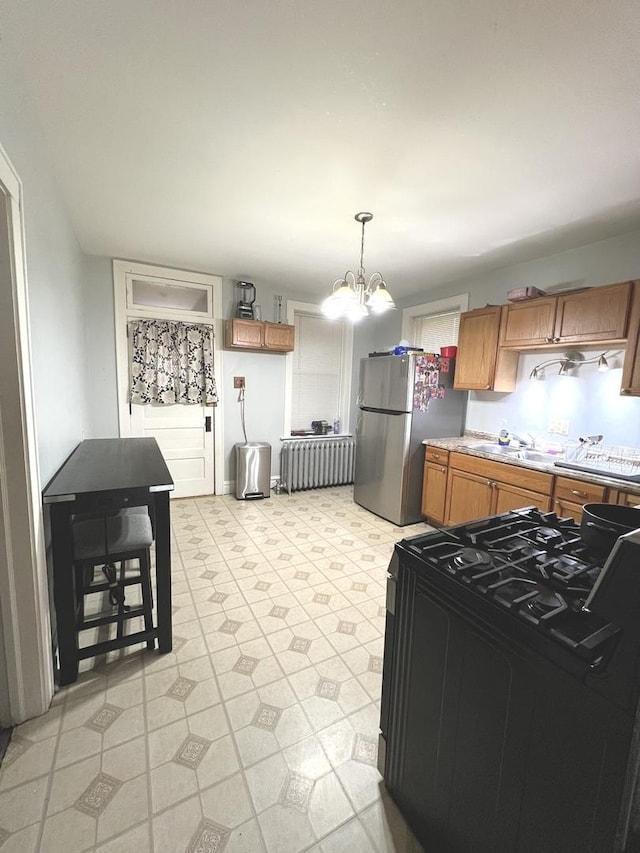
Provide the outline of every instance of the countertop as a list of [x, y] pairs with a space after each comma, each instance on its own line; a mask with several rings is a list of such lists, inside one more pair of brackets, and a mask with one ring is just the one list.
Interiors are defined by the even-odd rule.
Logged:
[[573, 479], [589, 482], [632, 493], [640, 493], [640, 483], [583, 471], [575, 471], [562, 467], [555, 466], [553, 462], [554, 457], [550, 455], [550, 462], [528, 460], [501, 456], [497, 454], [476, 449], [472, 445], [480, 443], [497, 443], [497, 436], [485, 433], [467, 432], [462, 436], [447, 438], [428, 438], [423, 440], [423, 444], [448, 450], [461, 452], [496, 462], [523, 467]]

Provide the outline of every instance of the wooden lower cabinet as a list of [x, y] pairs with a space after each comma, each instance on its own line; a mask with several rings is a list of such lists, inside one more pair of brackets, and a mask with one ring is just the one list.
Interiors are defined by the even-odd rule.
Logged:
[[452, 525], [492, 515], [492, 501], [494, 496], [491, 482], [484, 476], [450, 468], [448, 473], [447, 496], [446, 525]]
[[421, 511], [424, 516], [440, 524], [444, 524], [445, 514], [445, 506], [447, 479], [447, 470], [449, 451], [440, 448], [425, 446], [425, 463], [423, 475], [423, 483]]
[[571, 518], [580, 524], [584, 505], [590, 503], [609, 503], [640, 508], [640, 485], [637, 491], [613, 489], [589, 481], [563, 476], [556, 476], [510, 463], [497, 462], [455, 451], [448, 451], [427, 446], [423, 480], [422, 513], [427, 519], [449, 526], [533, 505], [543, 511], [552, 511], [562, 518]]
[[581, 523], [583, 504], [604, 502], [605, 498], [606, 487], [586, 481], [567, 477], [556, 476], [553, 495], [553, 511], [562, 518], [573, 518], [576, 522]]
[[448, 475], [445, 518], [447, 526], [527, 506], [535, 506], [545, 511], [550, 510], [553, 479], [552, 475], [511, 464], [491, 461], [455, 452], [450, 454]]
[[606, 502], [631, 507], [636, 507], [640, 506], [640, 492], [630, 492], [612, 489], [610, 489], [608, 499]]
[[445, 516], [445, 504], [447, 481], [447, 466], [436, 463], [426, 462], [424, 468], [421, 512], [424, 516], [443, 525]]
[[[497, 514], [528, 506], [534, 506], [543, 511], [549, 511], [551, 506], [551, 499], [550, 495], [532, 491], [515, 485], [497, 482], [495, 485], [495, 507], [493, 512]], [[516, 474], [519, 480], [521, 478]]]

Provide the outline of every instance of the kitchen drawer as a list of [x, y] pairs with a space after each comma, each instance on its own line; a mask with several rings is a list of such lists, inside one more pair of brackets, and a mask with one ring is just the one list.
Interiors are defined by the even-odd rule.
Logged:
[[585, 481], [563, 477], [556, 477], [554, 493], [554, 498], [575, 503], [582, 503], [603, 502], [605, 497], [606, 487], [598, 485]]
[[427, 445], [425, 447], [425, 461], [435, 463], [441, 465], [448, 465], [449, 455], [449, 451], [438, 447], [434, 447]]
[[481, 476], [500, 483], [513, 484], [533, 492], [544, 495], [551, 495], [553, 483], [553, 475], [515, 464], [516, 463], [494, 461], [452, 451], [449, 458], [449, 466], [464, 471]]

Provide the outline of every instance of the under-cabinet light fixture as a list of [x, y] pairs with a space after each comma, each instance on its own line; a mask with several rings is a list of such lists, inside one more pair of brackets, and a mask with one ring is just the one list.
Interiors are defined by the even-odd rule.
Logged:
[[[564, 357], [548, 360], [534, 366], [529, 375], [530, 381], [539, 381], [545, 379], [545, 370], [556, 365], [560, 366], [558, 372], [558, 376], [571, 376], [573, 370], [583, 365], [590, 364], [597, 364], [597, 370], [600, 372], [605, 372], [609, 370], [610, 366], [606, 357], [607, 351], [603, 352], [598, 356], [586, 360], [580, 352], [571, 351], [566, 353]], [[613, 353], [609, 353], [610, 358]]]

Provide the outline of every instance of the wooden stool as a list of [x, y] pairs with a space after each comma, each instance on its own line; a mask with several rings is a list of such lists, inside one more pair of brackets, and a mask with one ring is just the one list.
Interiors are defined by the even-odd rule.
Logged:
[[[116, 649], [146, 641], [148, 649], [154, 648], [157, 631], [153, 624], [153, 603], [150, 572], [150, 547], [153, 543], [153, 530], [147, 507], [126, 508], [113, 515], [76, 516], [73, 522], [76, 622], [75, 629], [78, 634], [82, 631], [113, 623], [117, 626], [116, 637], [77, 649], [79, 660], [103, 654]], [[110, 601], [116, 612], [87, 616], [85, 609], [86, 595], [108, 592]], [[133, 607], [126, 606], [125, 588], [140, 583], [142, 605]], [[144, 620], [145, 630], [125, 635], [124, 628], [126, 620], [141, 616]], [[138, 562], [139, 570], [132, 574], [126, 571], [126, 563], [133, 560]], [[95, 580], [95, 568], [100, 566], [105, 580]]]

